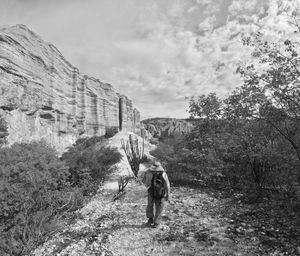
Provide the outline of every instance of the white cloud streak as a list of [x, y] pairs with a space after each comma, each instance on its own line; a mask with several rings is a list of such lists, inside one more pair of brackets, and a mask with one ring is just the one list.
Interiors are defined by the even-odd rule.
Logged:
[[241, 37], [254, 32], [259, 29], [264, 32], [270, 37], [285, 37], [291, 34], [292, 30], [285, 17], [279, 12], [284, 8], [289, 7], [289, 0], [147, 0], [54, 0], [50, 1], [42, 0], [0, 0], [0, 25], [13, 25], [17, 23], [23, 23], [39, 34], [46, 40], [55, 44], [68, 59], [83, 72], [101, 79], [114, 85], [118, 91], [122, 92], [129, 96], [142, 113], [143, 117], [167, 116], [180, 117], [186, 117], [187, 101], [185, 97], [214, 91], [221, 97], [226, 96], [232, 89], [241, 84], [240, 78], [235, 72], [238, 66], [249, 58], [249, 50], [241, 45]]

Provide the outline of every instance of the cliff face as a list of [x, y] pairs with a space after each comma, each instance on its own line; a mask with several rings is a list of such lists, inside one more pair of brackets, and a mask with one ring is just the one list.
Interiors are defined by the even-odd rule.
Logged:
[[145, 130], [151, 134], [152, 136], [157, 138], [162, 137], [166, 137], [184, 135], [190, 132], [194, 125], [191, 121], [188, 121], [184, 119], [166, 118], [153, 118], [151, 119], [147, 119], [142, 121], [141, 123]]
[[60, 152], [70, 145], [80, 136], [104, 135], [108, 129], [120, 129], [128, 131], [136, 131], [139, 127], [139, 111], [132, 108], [132, 102], [126, 96], [118, 94], [111, 85], [103, 83], [97, 79], [81, 74], [78, 69], [70, 64], [54, 46], [45, 42], [37, 35], [22, 24], [13, 27], [0, 29], [0, 113], [7, 122], [9, 134], [7, 138], [9, 143], [44, 139]]

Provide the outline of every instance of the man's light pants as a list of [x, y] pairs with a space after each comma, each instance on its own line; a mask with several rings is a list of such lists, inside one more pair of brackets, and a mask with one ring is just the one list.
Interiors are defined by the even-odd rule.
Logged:
[[152, 218], [155, 225], [160, 223], [161, 215], [163, 210], [164, 204], [164, 199], [154, 199], [150, 193], [148, 193], [148, 204], [146, 210], [146, 214], [147, 218]]

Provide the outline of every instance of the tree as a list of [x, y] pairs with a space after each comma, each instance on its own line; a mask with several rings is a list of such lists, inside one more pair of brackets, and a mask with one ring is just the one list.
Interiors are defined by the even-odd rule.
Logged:
[[299, 167], [300, 153], [300, 72], [298, 68], [300, 63], [298, 44], [288, 40], [276, 43], [270, 43], [263, 40], [259, 32], [254, 38], [245, 38], [244, 44], [253, 47], [252, 55], [255, 63], [239, 69], [244, 81], [243, 85], [237, 89], [224, 101], [219, 100], [214, 93], [191, 99], [189, 111], [192, 117], [199, 117], [203, 119], [186, 139], [186, 148], [190, 150], [191, 159], [197, 159], [198, 166], [202, 165], [201, 169], [213, 170], [218, 169], [229, 170], [228, 174], [241, 170], [240, 176], [251, 174], [257, 184], [261, 186], [269, 174], [279, 173], [280, 169], [287, 169], [286, 173], [293, 177], [294, 170]]
[[221, 111], [222, 106], [222, 102], [216, 95], [216, 93], [211, 93], [206, 96], [207, 95], [201, 95], [196, 99], [192, 97], [189, 102], [189, 109], [190, 117], [193, 118], [197, 117], [200, 118], [217, 119], [221, 116], [222, 110]]
[[276, 43], [270, 43], [262, 39], [262, 35], [259, 33], [253, 38], [245, 38], [244, 44], [253, 47], [252, 56], [258, 61], [258, 65], [252, 64], [239, 70], [244, 80], [243, 86], [232, 94], [226, 101], [226, 110], [227, 117], [236, 118], [258, 119], [266, 122], [281, 136], [290, 143], [294, 150], [300, 161], [300, 104], [299, 100], [300, 96], [300, 67], [299, 44], [288, 40]]

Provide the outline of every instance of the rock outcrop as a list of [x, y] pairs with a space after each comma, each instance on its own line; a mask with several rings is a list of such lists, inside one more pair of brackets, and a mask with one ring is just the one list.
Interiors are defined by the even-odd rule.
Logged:
[[110, 84], [103, 83], [97, 79], [81, 74], [78, 69], [67, 61], [55, 46], [45, 42], [36, 34], [23, 25], [17, 25], [9, 28], [0, 29], [0, 113], [7, 123], [9, 134], [7, 138], [8, 143], [44, 139], [60, 152], [70, 145], [80, 136], [104, 135], [108, 129], [116, 129], [128, 131], [135, 131], [139, 129], [140, 113], [132, 107], [132, 101], [123, 95], [119, 95]]
[[193, 122], [185, 119], [165, 118], [150, 118], [152, 119], [147, 119], [142, 121], [141, 123], [145, 130], [151, 134], [152, 136], [157, 138], [162, 137], [178, 136], [188, 134], [186, 133], [190, 132], [193, 127]]

